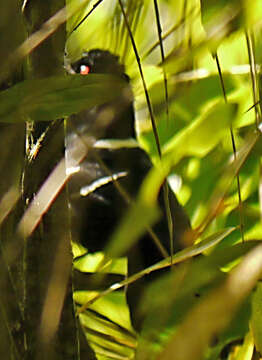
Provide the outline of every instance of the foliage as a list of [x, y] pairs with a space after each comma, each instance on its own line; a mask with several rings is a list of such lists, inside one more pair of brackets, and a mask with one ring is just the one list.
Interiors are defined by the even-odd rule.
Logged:
[[[153, 359], [222, 359], [251, 360], [261, 356], [262, 338], [261, 288], [262, 256], [260, 241], [262, 237], [261, 212], [261, 138], [260, 78], [262, 6], [260, 0], [247, 1], [171, 0], [87, 1], [80, 5], [80, 0], [67, 0], [68, 9], [66, 55], [69, 62], [77, 60], [84, 51], [99, 48], [106, 49], [119, 56], [131, 81], [133, 96], [120, 81], [106, 75], [91, 75], [87, 77], [66, 75], [23, 81], [0, 93], [0, 109], [1, 121], [19, 126], [25, 121], [42, 121], [58, 119], [121, 96], [128, 102], [134, 99], [136, 114], [136, 131], [139, 144], [149, 153], [154, 166], [140, 187], [138, 197], [122, 218], [104, 253], [88, 254], [85, 248], [73, 243], [75, 274], [92, 273], [103, 280], [107, 274], [120, 276], [113, 286], [105, 288], [101, 292], [75, 287], [74, 300], [82, 328], [98, 359], [125, 359], [135, 357], [140, 360]], [[119, 256], [160, 216], [157, 201], [159, 190], [166, 176], [190, 218], [193, 230], [184, 239], [184, 249], [131, 277], [126, 277], [126, 261]], [[130, 321], [124, 294], [125, 285], [167, 266], [171, 271], [160, 276], [146, 287], [139, 309], [145, 319], [141, 334], [135, 334]], [[1, 187], [0, 217], [1, 225], [14, 212], [21, 190], [15, 175], [6, 186]], [[69, 178], [68, 172], [61, 177], [53, 173], [55, 187], [49, 177], [44, 184], [51, 185], [44, 194], [37, 225]], [[17, 130], [5, 134], [5, 147], [0, 164], [2, 172], [11, 169], [12, 149]], [[42, 138], [35, 152], [30, 159], [35, 158], [42, 145]], [[79, 150], [78, 163], [86, 156]], [[18, 225], [19, 232], [27, 210]], [[35, 47], [29, 41], [29, 53]], [[12, 73], [12, 66], [2, 67]], [[86, 14], [90, 15], [76, 28]], [[156, 134], [161, 146], [159, 153]], [[22, 169], [13, 171], [22, 175]], [[29, 229], [23, 236], [31, 235]], [[37, 201], [32, 198], [33, 208]], [[1, 80], [7, 76], [2, 72]], [[14, 248], [6, 248], [12, 253]]]

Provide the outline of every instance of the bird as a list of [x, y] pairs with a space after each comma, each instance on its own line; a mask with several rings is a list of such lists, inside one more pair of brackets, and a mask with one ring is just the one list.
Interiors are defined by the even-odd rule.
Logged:
[[[135, 199], [142, 183], [152, 166], [149, 155], [139, 146], [123, 147], [118, 148], [92, 148], [86, 159], [81, 165], [81, 170], [71, 181], [71, 194], [85, 193], [85, 196], [71, 196], [71, 205], [74, 210], [73, 219], [74, 234], [72, 239], [81, 243], [92, 253], [104, 250], [110, 237], [128, 208], [127, 202], [114, 183], [115, 178], [131, 199]], [[95, 142], [104, 139], [124, 140], [125, 139], [136, 139], [135, 126], [135, 116], [133, 103], [125, 103], [119, 99], [118, 100], [91, 108], [73, 116], [68, 130], [68, 139], [75, 134], [76, 128], [81, 136], [87, 135], [93, 137]], [[73, 72], [87, 76], [91, 74], [109, 74], [120, 78], [130, 86], [130, 78], [125, 72], [125, 67], [120, 61], [118, 56], [106, 50], [100, 49], [93, 49], [82, 54], [81, 58], [71, 65]], [[146, 232], [135, 245], [128, 250], [126, 254], [128, 261], [128, 276], [144, 269], [163, 259], [163, 255], [153, 242], [150, 234]], [[173, 240], [174, 250], [181, 249], [183, 235], [191, 228], [190, 221], [185, 209], [181, 206], [171, 188], [167, 184], [170, 210], [172, 215], [174, 236]], [[136, 331], [140, 332], [143, 322], [143, 318], [137, 310], [146, 284], [155, 278], [156, 274], [151, 274], [129, 285], [126, 293], [132, 324]], [[159, 193], [158, 202], [163, 216], [153, 227], [154, 232], [167, 252], [170, 246], [169, 233], [164, 197], [164, 191], [162, 186]], [[109, 114], [107, 125], [97, 126], [98, 119]]]

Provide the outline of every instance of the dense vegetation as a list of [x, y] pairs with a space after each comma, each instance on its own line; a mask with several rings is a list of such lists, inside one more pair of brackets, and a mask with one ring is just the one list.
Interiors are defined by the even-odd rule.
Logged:
[[[261, 66], [262, 4], [260, 0], [219, 0], [110, 0], [91, 1], [69, 0], [23, 1], [11, 0], [0, 6], [1, 36], [0, 99], [1, 132], [0, 233], [0, 355], [6, 359], [127, 359], [198, 359], [213, 360], [217, 359], [244, 360], [259, 359], [262, 352], [262, 297], [261, 276], [262, 272], [261, 179]], [[87, 249], [72, 239], [72, 226], [67, 183], [72, 173], [88, 155], [88, 146], [78, 146], [73, 164], [65, 157], [64, 142], [70, 116], [118, 98], [130, 92], [125, 83], [106, 75], [82, 76], [64, 73], [84, 52], [93, 49], [105, 49], [119, 56], [130, 79], [136, 118], [136, 133], [139, 144], [149, 155], [154, 165], [139, 189], [138, 195], [121, 219], [104, 252], [89, 255]], [[126, 273], [126, 258], [121, 257], [161, 215], [157, 200], [159, 190], [166, 178], [190, 219], [192, 229], [183, 238], [182, 249], [156, 264], [130, 277]], [[125, 298], [126, 285], [163, 268], [169, 268], [154, 280], [147, 282], [138, 310], [145, 318], [140, 332], [134, 332]], [[92, 274], [104, 284], [102, 292], [92, 291], [86, 273]], [[114, 285], [106, 283], [108, 273], [114, 280]]]

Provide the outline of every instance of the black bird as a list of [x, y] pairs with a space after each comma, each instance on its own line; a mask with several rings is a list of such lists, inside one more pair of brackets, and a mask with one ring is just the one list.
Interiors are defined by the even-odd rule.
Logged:
[[[82, 167], [82, 172], [73, 178], [70, 185], [72, 193], [86, 192], [86, 196], [81, 198], [72, 196], [71, 203], [76, 212], [73, 218], [74, 240], [79, 241], [91, 252], [103, 250], [110, 236], [128, 207], [126, 202], [108, 174], [108, 170], [117, 177], [120, 184], [133, 200], [135, 198], [140, 186], [151, 166], [150, 160], [146, 152], [139, 147], [127, 148], [120, 147], [119, 149], [92, 149]], [[115, 103], [105, 104], [83, 112], [72, 118], [69, 124], [68, 137], [74, 136], [76, 128], [80, 135], [87, 134], [96, 140], [103, 139], [124, 139], [135, 138], [133, 104], [126, 105], [120, 101]], [[124, 66], [119, 63], [119, 58], [107, 51], [96, 49], [83, 54], [82, 58], [71, 66], [73, 71], [84, 75], [90, 73], [108, 73], [120, 77], [129, 83], [129, 79], [125, 72]], [[127, 254], [128, 260], [128, 274], [130, 275], [147, 267], [163, 259], [163, 255], [153, 242], [150, 235], [146, 233]], [[181, 239], [184, 233], [190, 229], [190, 222], [184, 210], [177, 200], [173, 192], [169, 188], [169, 197], [170, 207], [173, 219], [174, 235], [174, 249], [181, 249]], [[140, 330], [142, 321], [137, 312], [137, 306], [143, 291], [144, 283], [156, 276], [152, 274], [147, 277], [131, 284], [127, 290], [127, 299], [130, 310], [132, 322], [136, 330]], [[169, 245], [169, 233], [164, 203], [163, 190], [162, 188], [159, 195], [159, 203], [163, 213], [161, 220], [154, 226], [153, 230], [168, 253]], [[97, 121], [108, 109], [112, 109], [108, 125], [101, 128], [96, 126]]]

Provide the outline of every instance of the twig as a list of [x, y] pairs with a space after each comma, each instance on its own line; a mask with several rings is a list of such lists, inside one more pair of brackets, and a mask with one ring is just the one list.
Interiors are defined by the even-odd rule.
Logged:
[[[239, 207], [240, 227], [241, 236], [243, 243], [244, 241], [244, 228], [243, 209], [243, 205], [242, 201], [240, 183], [239, 174], [236, 175], [237, 183], [238, 197], [239, 203]], [[216, 52], [215, 57], [215, 58], [219, 75], [220, 82], [222, 90], [225, 103], [226, 105], [228, 102], [225, 87], [222, 73], [217, 53]], [[236, 161], [236, 148], [233, 130], [232, 125], [230, 125], [230, 133], [233, 150], [234, 157], [234, 161]]]
[[259, 111], [260, 107], [256, 105], [260, 104], [259, 94], [257, 80], [257, 75], [255, 58], [254, 47], [254, 40], [252, 34], [247, 29], [245, 33], [247, 46], [249, 60], [250, 64], [250, 73], [252, 85], [253, 95], [253, 99], [254, 105], [250, 108], [247, 110], [254, 108], [255, 112], [255, 116], [256, 126], [258, 130], [258, 128], [261, 116], [261, 112]]

